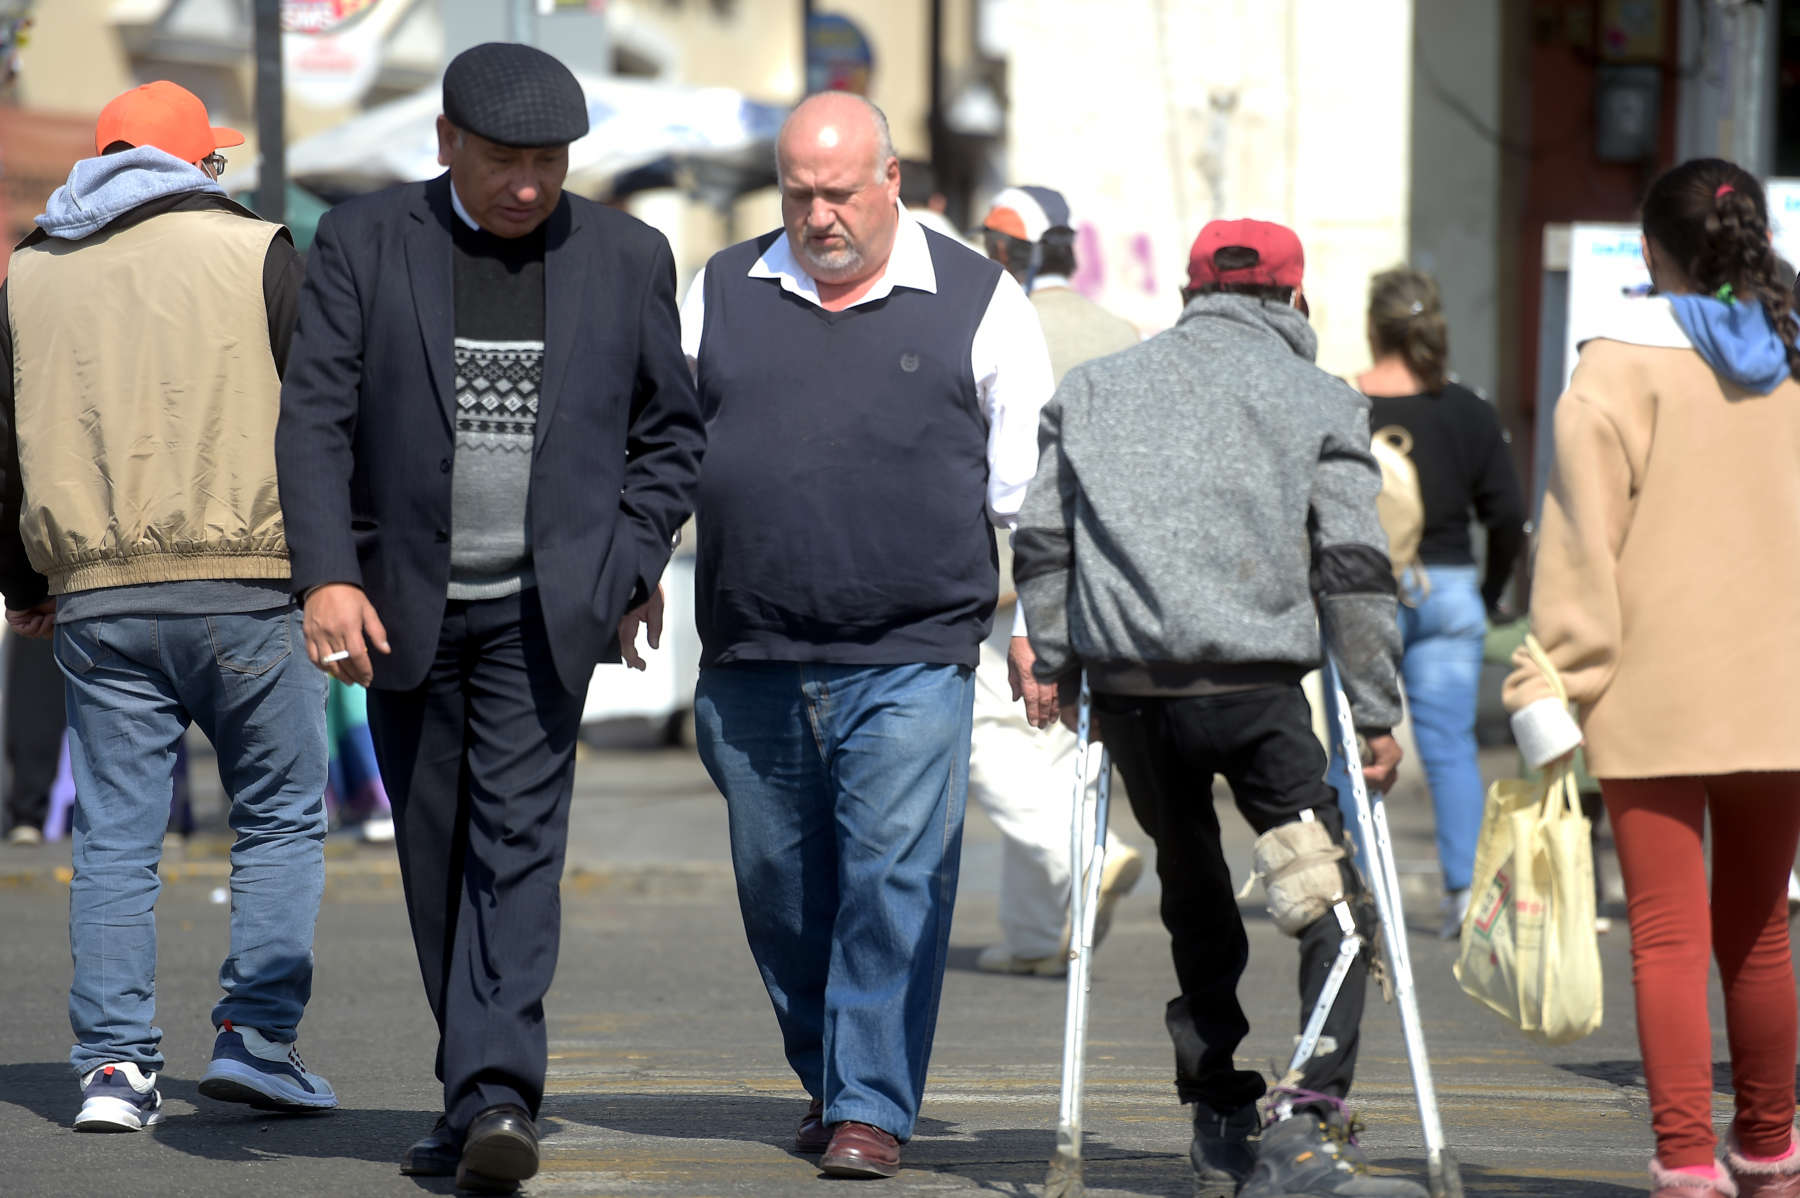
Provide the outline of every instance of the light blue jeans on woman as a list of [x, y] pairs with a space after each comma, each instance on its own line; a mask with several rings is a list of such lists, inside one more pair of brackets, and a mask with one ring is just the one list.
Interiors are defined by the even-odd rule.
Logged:
[[[1446, 891], [1469, 888], [1484, 806], [1484, 790], [1479, 770], [1475, 732], [1477, 702], [1487, 624], [1476, 566], [1428, 566], [1429, 592], [1413, 606], [1403, 602], [1398, 611], [1403, 644], [1402, 681], [1416, 745], [1433, 800], [1437, 846]], [[1351, 796], [1340, 751], [1333, 753], [1328, 779], [1338, 792], [1347, 827], [1356, 828]], [[1332, 695], [1326, 700], [1335, 740], [1336, 717]]]

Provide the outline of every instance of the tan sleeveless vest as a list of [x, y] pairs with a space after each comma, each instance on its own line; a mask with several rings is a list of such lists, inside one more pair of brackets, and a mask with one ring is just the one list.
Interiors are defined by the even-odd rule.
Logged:
[[268, 247], [280, 226], [220, 210], [170, 212], [77, 242], [46, 239], [14, 253], [8, 277], [17, 431], [24, 495], [21, 531], [33, 567], [48, 577], [52, 595], [104, 587], [179, 580], [287, 578], [289, 572], [273, 455], [280, 387], [270, 343], [261, 274]]

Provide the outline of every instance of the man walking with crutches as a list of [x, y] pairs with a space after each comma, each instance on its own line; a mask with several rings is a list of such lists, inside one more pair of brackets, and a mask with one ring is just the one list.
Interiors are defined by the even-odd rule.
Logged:
[[[1370, 1176], [1343, 1106], [1353, 1075], [1366, 979], [1379, 928], [1375, 907], [1345, 855], [1342, 825], [1300, 682], [1319, 662], [1318, 615], [1370, 753], [1364, 776], [1378, 790], [1391, 786], [1401, 753], [1388, 731], [1400, 716], [1394, 586], [1375, 509], [1380, 473], [1369, 451], [1366, 401], [1312, 364], [1317, 340], [1300, 308], [1303, 254], [1296, 235], [1278, 224], [1213, 221], [1194, 243], [1178, 325], [1136, 348], [1073, 369], [1043, 413], [1040, 462], [1015, 535], [1015, 569], [1039, 674], [1072, 703], [1085, 667], [1100, 733], [1122, 772], [1136, 816], [1154, 840], [1180, 993], [1165, 1012], [1176, 1053], [1178, 1094], [1195, 1108], [1192, 1160], [1202, 1192], [1252, 1197], [1424, 1198], [1414, 1182]], [[1249, 953], [1209, 791], [1214, 774], [1224, 774], [1240, 810], [1259, 835], [1255, 855], [1277, 926], [1301, 940], [1301, 1026], [1318, 1035], [1272, 1092], [1265, 1123], [1255, 1105], [1269, 1091], [1260, 1073], [1235, 1068], [1232, 1055], [1250, 1027], [1235, 990]]]

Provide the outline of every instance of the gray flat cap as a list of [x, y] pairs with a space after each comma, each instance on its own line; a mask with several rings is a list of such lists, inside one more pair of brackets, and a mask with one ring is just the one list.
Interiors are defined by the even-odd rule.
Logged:
[[528, 45], [509, 43], [485, 43], [463, 51], [448, 64], [443, 81], [443, 113], [453, 125], [494, 142], [517, 147], [563, 146], [580, 138], [590, 130], [584, 90], [568, 67], [553, 56]]

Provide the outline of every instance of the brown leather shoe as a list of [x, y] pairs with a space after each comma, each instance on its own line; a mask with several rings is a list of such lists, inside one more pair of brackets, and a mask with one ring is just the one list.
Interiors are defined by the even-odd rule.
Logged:
[[827, 1176], [839, 1178], [869, 1179], [893, 1177], [899, 1170], [900, 1156], [899, 1143], [895, 1137], [882, 1129], [860, 1122], [846, 1121], [833, 1125], [831, 1138], [820, 1161], [821, 1171]]
[[817, 1155], [824, 1152], [831, 1140], [831, 1131], [823, 1121], [823, 1101], [815, 1098], [810, 1101], [806, 1114], [799, 1123], [795, 1133], [794, 1152], [805, 1155]]

